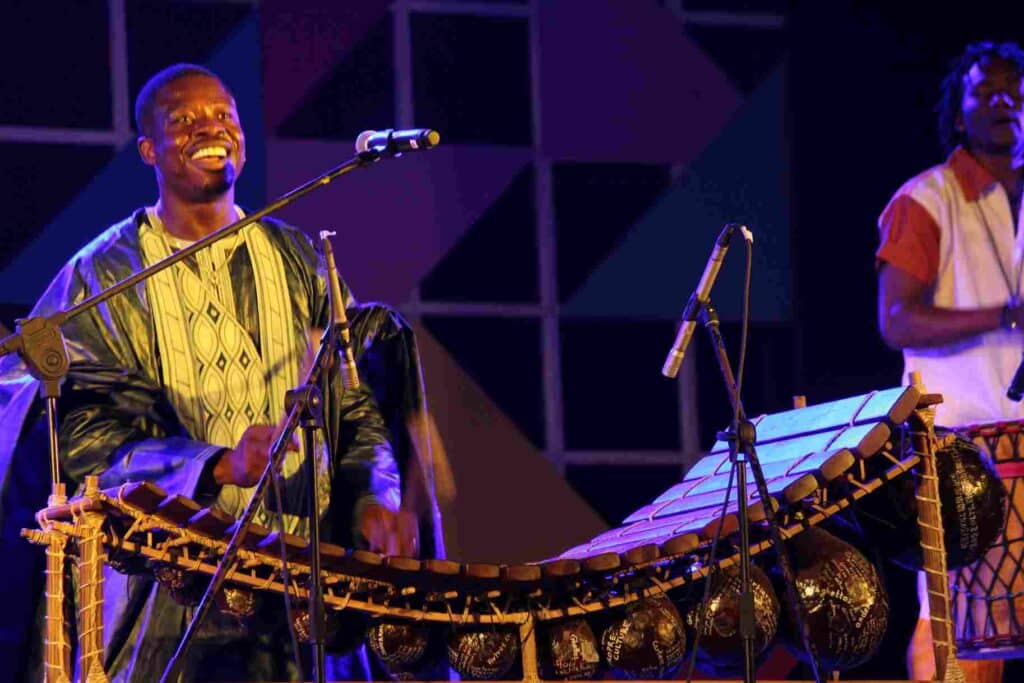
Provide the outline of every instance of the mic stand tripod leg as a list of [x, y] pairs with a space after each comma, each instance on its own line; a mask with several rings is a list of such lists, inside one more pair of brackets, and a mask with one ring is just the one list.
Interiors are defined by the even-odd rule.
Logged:
[[324, 683], [326, 679], [325, 648], [326, 617], [323, 600], [320, 547], [320, 521], [317, 459], [315, 452], [315, 431], [323, 428], [322, 409], [322, 398], [318, 389], [313, 385], [306, 385], [288, 393], [285, 405], [299, 405], [303, 453], [309, 468], [308, 486], [309, 510], [309, 547], [310, 577], [308, 610], [310, 623], [309, 632], [312, 644], [315, 683]]
[[[272, 476], [272, 472], [279, 468], [284, 456], [286, 445], [299, 425], [301, 406], [292, 405], [288, 411], [282, 431], [270, 449], [269, 461], [257, 484], [253, 487], [249, 501], [235, 525], [234, 530], [205, 591], [197, 606], [176, 650], [169, 661], [160, 679], [160, 683], [173, 683], [177, 681], [184, 663], [184, 657], [199, 627], [212, 605], [214, 596], [227, 578], [228, 573], [234, 569], [238, 553]], [[304, 392], [306, 386], [315, 386], [325, 371], [330, 345], [321, 344], [299, 391]], [[317, 391], [317, 404], [322, 406], [322, 399]]]
[[770, 537], [776, 552], [777, 564], [783, 579], [794, 622], [799, 630], [803, 647], [807, 653], [814, 678], [817, 683], [822, 681], [815, 652], [811, 646], [806, 624], [806, 614], [796, 589], [795, 579], [776, 519], [762, 469], [755, 453], [756, 431], [754, 425], [747, 420], [720, 328], [720, 321], [709, 299], [701, 308], [700, 319], [709, 334], [733, 410], [734, 418], [729, 432], [722, 436], [729, 440], [732, 466], [737, 467], [738, 511], [741, 541], [740, 548], [741, 587], [740, 592], [740, 631], [744, 647], [745, 683], [752, 683], [757, 679], [753, 650], [755, 633], [753, 596], [750, 584], [750, 567], [749, 510], [746, 499], [747, 478], [746, 465], [750, 466], [769, 528]]
[[[750, 579], [750, 558], [749, 511], [747, 497], [747, 463], [746, 454], [738, 448], [739, 436], [741, 425], [734, 420], [727, 435], [730, 445], [730, 462], [736, 473], [740, 542], [740, 584], [739, 607], [739, 630], [743, 647], [745, 683], [754, 683], [753, 673], [756, 669], [754, 603]], [[743, 426], [747, 425], [754, 426], [744, 421]]]

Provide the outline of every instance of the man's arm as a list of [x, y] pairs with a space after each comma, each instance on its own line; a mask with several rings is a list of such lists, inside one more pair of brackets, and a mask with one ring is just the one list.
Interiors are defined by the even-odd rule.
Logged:
[[879, 273], [878, 316], [881, 334], [887, 345], [894, 349], [935, 347], [963, 340], [1005, 327], [1020, 327], [1024, 322], [1024, 309], [1020, 306], [955, 310], [935, 307], [927, 300], [930, 286], [897, 265], [881, 262]]
[[[389, 439], [390, 435], [371, 392], [365, 384], [358, 389], [347, 391], [337, 406], [336, 418], [331, 422], [338, 426], [335, 444], [337, 478], [335, 482], [348, 500], [347, 505], [352, 506], [353, 540], [358, 543], [366, 543], [372, 550], [407, 555], [414, 552], [415, 540], [406, 538], [398, 526], [398, 509], [401, 497], [401, 484], [398, 468]], [[334, 376], [335, 386], [340, 384], [339, 378]]]
[[151, 386], [136, 373], [119, 368], [92, 364], [87, 368], [74, 365], [65, 388], [60, 425], [60, 453], [63, 472], [77, 485], [86, 474], [99, 474], [102, 488], [113, 487], [129, 481], [151, 481], [169, 492], [195, 498], [200, 494], [198, 487], [205, 469], [228, 451], [218, 446], [190, 438], [174, 418], [158, 388]]
[[[390, 433], [364, 377], [360, 389], [343, 391], [337, 366], [329, 371], [329, 389], [325, 398], [325, 420], [334, 455], [330, 514], [345, 526], [343, 519], [349, 523], [347, 532], [336, 538], [336, 542], [366, 545], [372, 550], [394, 554], [411, 555], [416, 549], [415, 528], [410, 532], [408, 519], [398, 510], [401, 498], [400, 476], [390, 441]], [[306, 235], [280, 224], [285, 256], [290, 254], [298, 272], [307, 272], [310, 319], [310, 326], [321, 331], [332, 320], [327, 297], [327, 275], [322, 254]], [[343, 278], [339, 278], [345, 308], [350, 309], [356, 302]], [[314, 347], [321, 334], [314, 332], [311, 338]]]

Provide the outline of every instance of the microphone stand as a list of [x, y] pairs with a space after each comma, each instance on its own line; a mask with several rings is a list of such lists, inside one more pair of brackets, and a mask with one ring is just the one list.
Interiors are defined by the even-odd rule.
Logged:
[[59, 378], [62, 382], [67, 369], [60, 367], [61, 362], [59, 356], [67, 354], [60, 328], [68, 320], [91, 309], [121, 292], [147, 279], [199, 251], [280, 209], [317, 188], [328, 184], [341, 175], [377, 162], [385, 155], [386, 149], [371, 149], [360, 153], [318, 177], [290, 191], [262, 209], [214, 232], [158, 262], [135, 273], [105, 290], [82, 301], [65, 310], [53, 314], [18, 321], [17, 330], [0, 341], [0, 357], [18, 351], [34, 376], [49, 375], [61, 370]]
[[733, 410], [734, 418], [726, 432], [719, 433], [717, 437], [729, 441], [731, 467], [737, 472], [738, 506], [740, 541], [740, 564], [739, 629], [743, 643], [744, 659], [744, 683], [756, 682], [756, 666], [754, 649], [756, 633], [754, 601], [750, 580], [750, 546], [749, 531], [750, 523], [747, 496], [747, 466], [750, 466], [769, 527], [770, 538], [776, 550], [776, 561], [780, 571], [794, 618], [816, 682], [822, 681], [816, 656], [810, 643], [804, 607], [797, 592], [794, 574], [782, 540], [762, 469], [755, 450], [756, 434], [755, 425], [747, 419], [721, 332], [718, 315], [709, 298], [700, 303], [700, 320], [710, 336]]
[[242, 515], [233, 527], [232, 536], [176, 650], [160, 679], [161, 683], [172, 683], [177, 681], [188, 648], [233, 565], [239, 551], [268, 485], [279, 469], [295, 430], [301, 426], [303, 447], [309, 468], [309, 505], [311, 584], [308, 591], [310, 626], [310, 636], [313, 641], [315, 681], [321, 683], [325, 682], [325, 630], [320, 571], [319, 506], [315, 464], [313, 460], [316, 430], [323, 430], [323, 396], [318, 386], [327, 373], [338, 350], [339, 331], [333, 323], [325, 331], [313, 362], [302, 383], [286, 395], [287, 417], [282, 431], [272, 446], [268, 463], [255, 487]]
[[[385, 156], [398, 156], [391, 148], [372, 148], [360, 152], [350, 159], [283, 195], [262, 209], [214, 232], [160, 261], [145, 268], [104, 290], [68, 308], [49, 315], [19, 320], [15, 332], [0, 340], [0, 357], [17, 352], [31, 375], [42, 382], [40, 394], [46, 400], [50, 448], [51, 502], [63, 500], [64, 486], [60, 482], [58, 450], [57, 402], [62, 384], [69, 370], [70, 360], [61, 326], [68, 321], [218, 241], [232, 235], [316, 189], [351, 171], [372, 165]], [[284, 430], [272, 447], [271, 459], [257, 484], [241, 519], [236, 523], [233, 536], [180, 644], [161, 679], [165, 683], [177, 680], [185, 651], [224, 580], [250, 525], [257, 506], [292, 434], [301, 421], [310, 422], [310, 429], [314, 429], [322, 400], [318, 393], [307, 386], [321, 374], [328, 348], [335, 346], [338, 325], [332, 324], [317, 354], [304, 386], [300, 387], [286, 419]], [[319, 546], [312, 546], [311, 554], [318, 562]], [[322, 629], [314, 622], [314, 633], [320, 631], [322, 653]], [[311, 476], [315, 493], [315, 468], [311, 467]], [[311, 514], [311, 521], [317, 519], [319, 514]], [[317, 505], [314, 495], [311, 505]]]

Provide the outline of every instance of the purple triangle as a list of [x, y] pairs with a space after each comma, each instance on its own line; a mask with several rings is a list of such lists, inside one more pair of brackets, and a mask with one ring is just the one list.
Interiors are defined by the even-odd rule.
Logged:
[[[277, 216], [310, 232], [311, 236], [323, 228], [337, 231], [334, 243], [339, 269], [358, 298], [384, 300], [398, 305], [496, 198], [530, 159], [529, 149], [453, 145], [380, 162], [376, 166], [344, 175], [325, 188], [319, 189], [280, 212]], [[268, 142], [268, 194], [274, 198], [328, 170], [352, 156], [352, 143], [276, 140]]]
[[685, 36], [681, 25], [671, 12], [655, 3], [597, 2], [590, 0], [566, 0], [540, 4], [541, 49], [541, 110], [544, 154], [562, 160], [640, 162], [689, 162], [708, 144], [743, 101], [740, 95], [713, 61]]
[[275, 130], [303, 101], [321, 80], [328, 77], [344, 53], [353, 46], [374, 23], [389, 11], [390, 0], [362, 0], [357, 3], [296, 2], [292, 0], [264, 0], [260, 6], [263, 30], [262, 40], [264, 84], [268, 93], [275, 93], [264, 102], [264, 111], [268, 130]]

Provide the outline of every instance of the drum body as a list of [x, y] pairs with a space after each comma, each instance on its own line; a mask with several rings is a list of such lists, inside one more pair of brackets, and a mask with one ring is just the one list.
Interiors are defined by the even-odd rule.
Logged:
[[951, 599], [958, 657], [963, 659], [1024, 658], [1024, 421], [962, 427], [956, 430], [971, 439], [991, 456], [1007, 491], [1008, 509], [1002, 534], [978, 562], [951, 572]]

